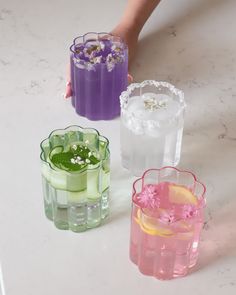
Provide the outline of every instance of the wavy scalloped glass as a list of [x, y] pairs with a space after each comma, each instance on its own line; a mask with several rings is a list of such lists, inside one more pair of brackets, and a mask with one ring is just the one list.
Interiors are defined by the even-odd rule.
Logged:
[[[72, 91], [72, 104], [79, 115], [84, 116], [91, 120], [110, 120], [120, 115], [120, 108], [119, 97], [122, 91], [126, 89], [127, 85], [128, 63], [128, 48], [121, 38], [107, 33], [89, 33], [75, 38], [70, 50], [71, 75]], [[124, 53], [124, 57], [123, 61], [117, 63], [109, 69], [106, 63], [102, 62], [103, 63], [91, 64], [90, 62], [79, 59], [75, 51], [78, 46], [92, 40], [106, 41], [107, 40], [115, 44], [119, 44], [121, 46]]]
[[[84, 128], [77, 126], [71, 126], [67, 128], [55, 130], [41, 143], [41, 168], [43, 184], [43, 189], [45, 213], [48, 219], [52, 220], [57, 228], [62, 229], [69, 229], [76, 232], [84, 231], [89, 228], [97, 227], [108, 214], [109, 210], [109, 194], [110, 172], [110, 160], [109, 143], [108, 139], [100, 135], [96, 129]], [[69, 172], [56, 167], [52, 162], [50, 158], [50, 152], [58, 147], [68, 150], [68, 147], [79, 144], [83, 144], [87, 146], [98, 153], [100, 157], [100, 161], [94, 165], [89, 165], [78, 171]]]
[[[205, 201], [205, 186], [196, 179], [195, 175], [190, 172], [177, 169], [173, 167], [165, 167], [160, 169], [151, 169], [146, 171], [141, 178], [137, 179], [133, 184], [132, 205], [131, 225], [130, 246], [130, 258], [138, 267], [143, 274], [156, 277], [158, 279], [171, 279], [175, 277], [185, 276], [188, 272], [190, 268], [196, 264], [198, 256], [198, 249], [200, 233], [203, 225]], [[170, 222], [155, 214], [155, 212], [161, 212], [163, 215], [163, 209], [158, 211], [148, 210], [138, 202], [138, 195], [143, 189], [145, 185], [154, 184], [159, 184], [166, 182], [173, 184], [183, 186], [194, 194], [198, 201], [193, 215]]]
[[175, 166], [178, 165], [180, 158], [185, 108], [184, 93], [167, 82], [160, 82], [151, 80], [147, 80], [140, 83], [134, 83], [128, 86], [127, 91], [122, 92], [120, 97], [121, 111], [121, 153], [123, 166], [131, 171], [134, 175], [138, 176], [142, 175], [143, 171], [151, 167]]

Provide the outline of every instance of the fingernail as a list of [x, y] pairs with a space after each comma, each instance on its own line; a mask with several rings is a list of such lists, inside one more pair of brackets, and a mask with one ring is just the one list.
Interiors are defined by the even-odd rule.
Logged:
[[65, 93], [62, 93], [62, 97], [65, 99], [69, 98], [70, 97], [72, 96], [66, 91]]
[[134, 80], [133, 76], [129, 74], [128, 75], [128, 79], [131, 84]]
[[65, 95], [64, 93], [64, 98], [66, 99], [71, 97], [71, 94], [70, 96], [67, 92]]

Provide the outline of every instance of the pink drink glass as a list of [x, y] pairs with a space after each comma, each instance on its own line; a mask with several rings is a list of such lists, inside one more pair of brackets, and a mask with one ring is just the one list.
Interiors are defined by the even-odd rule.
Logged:
[[130, 260], [137, 265], [141, 273], [161, 279], [166, 280], [186, 275], [191, 267], [195, 265], [197, 261], [199, 249], [198, 249], [200, 234], [203, 225], [204, 217], [203, 213], [205, 205], [205, 186], [197, 180], [196, 176], [192, 173], [187, 171], [182, 171], [173, 167], [166, 167], [159, 169], [151, 169], [146, 171], [141, 178], [137, 179], [133, 184], [132, 205], [131, 225], [130, 248]]

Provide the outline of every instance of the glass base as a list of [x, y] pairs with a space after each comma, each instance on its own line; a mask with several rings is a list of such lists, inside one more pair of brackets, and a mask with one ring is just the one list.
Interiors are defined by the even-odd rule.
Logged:
[[[164, 264], [164, 268], [161, 268], [161, 266], [157, 269], [152, 268], [154, 267], [147, 268], [147, 265], [144, 265], [140, 262], [142, 261], [135, 261], [134, 257], [131, 257], [130, 255], [130, 260], [136, 265], [137, 265], [140, 272], [144, 275], [148, 276], [152, 276], [159, 280], [168, 280], [172, 279], [187, 276], [190, 270], [190, 269], [194, 267], [196, 263], [195, 264], [191, 266], [187, 266], [181, 267], [176, 269], [176, 265], [175, 268], [174, 270], [172, 266], [167, 265], [167, 268]], [[179, 258], [177, 257], [176, 257], [177, 259]], [[151, 265], [153, 264], [152, 262]]]
[[54, 222], [55, 226], [59, 229], [66, 230], [70, 230], [74, 232], [82, 232], [88, 229], [94, 228], [99, 226], [103, 220], [108, 216], [109, 212], [109, 189], [104, 190], [102, 194], [90, 199], [85, 197], [82, 192], [78, 192], [78, 196], [82, 199], [81, 200], [77, 199], [72, 202], [69, 201], [71, 192], [58, 189], [54, 188], [43, 176], [44, 205], [45, 214], [48, 219]]
[[90, 120], [93, 121], [106, 120], [104, 121], [111, 120], [112, 120], [120, 116], [120, 108], [116, 113], [110, 114], [112, 113], [106, 114], [108, 113], [104, 114], [98, 114], [98, 115], [86, 113], [86, 114], [80, 112], [80, 110], [76, 110], [76, 113], [81, 116], [85, 117]]

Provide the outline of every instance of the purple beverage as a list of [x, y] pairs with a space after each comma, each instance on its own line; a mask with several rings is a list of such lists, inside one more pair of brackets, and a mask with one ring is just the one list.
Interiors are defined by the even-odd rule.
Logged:
[[71, 52], [70, 60], [71, 66], [72, 104], [79, 115], [84, 116], [91, 120], [110, 120], [120, 115], [120, 106], [119, 97], [122, 91], [126, 89], [127, 85], [128, 63], [128, 50], [126, 45], [121, 39], [121, 38], [104, 33], [88, 33], [75, 39], [73, 44], [70, 48]]

